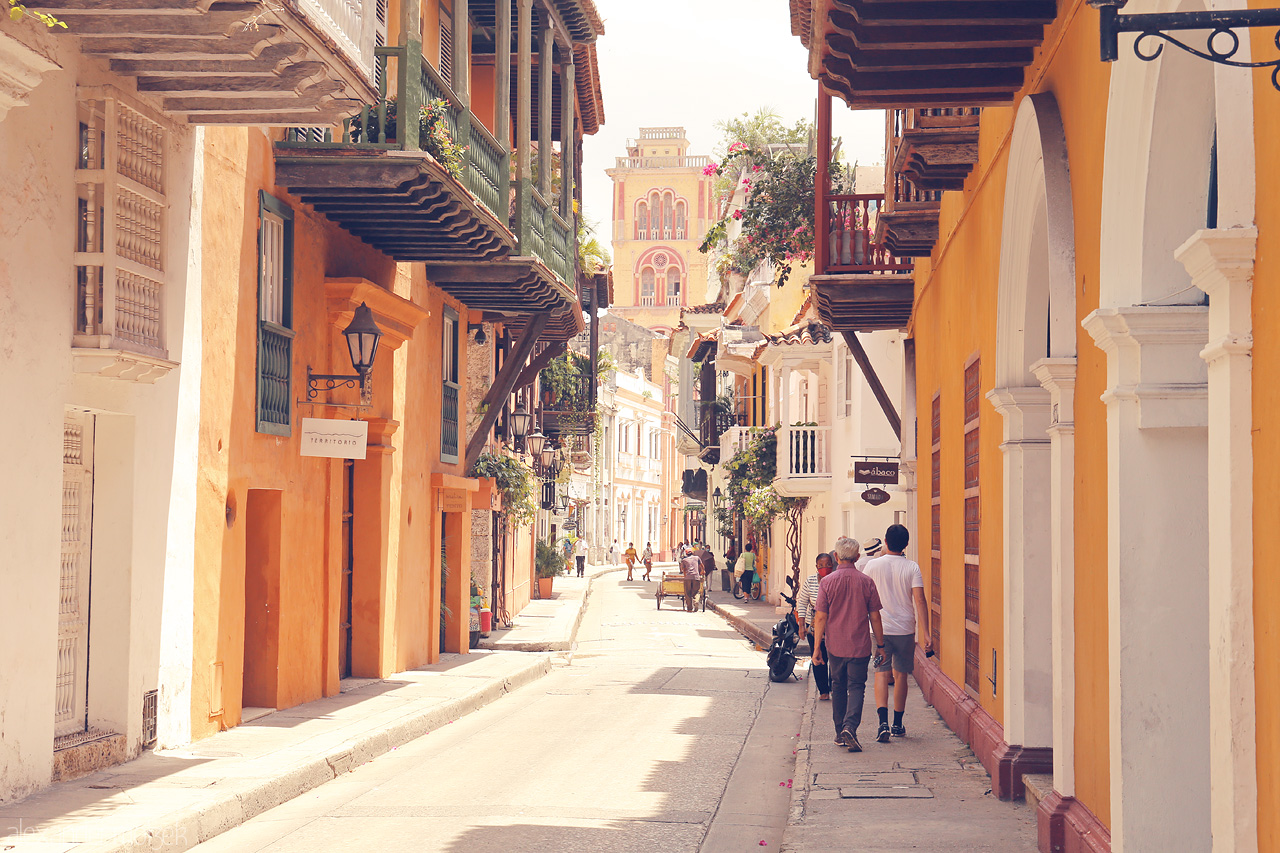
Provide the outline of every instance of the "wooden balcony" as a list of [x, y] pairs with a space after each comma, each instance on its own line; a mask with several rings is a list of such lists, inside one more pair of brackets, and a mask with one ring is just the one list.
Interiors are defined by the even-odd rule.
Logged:
[[885, 196], [880, 194], [842, 194], [829, 191], [824, 192], [825, 204], [819, 208], [819, 233], [826, 233], [827, 239], [820, 242], [816, 256], [815, 274], [810, 283], [821, 318], [836, 331], [870, 331], [905, 327], [910, 316], [914, 293], [911, 262], [878, 240], [877, 231], [887, 208]]
[[835, 0], [820, 4], [806, 0], [791, 0], [791, 28], [809, 50], [809, 74], [856, 109], [869, 108], [968, 106], [1007, 103], [1022, 86], [1024, 71], [1043, 39], [1045, 26], [1055, 20], [1057, 3], [1052, 0]]
[[108, 60], [113, 71], [137, 77], [138, 91], [160, 97], [163, 109], [194, 124], [287, 125], [334, 123], [374, 96], [374, 35], [379, 26], [377, 0], [275, 0], [269, 3], [202, 0], [38, 0], [27, 5], [66, 20], [68, 29], [54, 31], [62, 37], [77, 37], [84, 52]]
[[979, 107], [934, 107], [930, 108], [886, 110], [887, 143], [892, 173], [904, 175], [919, 190], [959, 190], [978, 159]]

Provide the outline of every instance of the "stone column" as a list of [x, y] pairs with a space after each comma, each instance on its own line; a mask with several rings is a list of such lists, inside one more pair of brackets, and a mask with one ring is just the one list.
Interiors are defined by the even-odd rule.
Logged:
[[986, 396], [1004, 420], [1002, 451], [1003, 455], [1003, 592], [1005, 604], [1003, 685], [1004, 737], [1008, 744], [1026, 747], [1049, 747], [1052, 742], [1052, 674], [1049, 535], [1050, 497], [1044, 486], [1050, 470], [1050, 394], [1042, 387], [1023, 386], [994, 389]]
[[1074, 796], [1075, 646], [1074, 555], [1075, 469], [1074, 446], [1074, 394], [1076, 363], [1075, 358], [1045, 358], [1033, 363], [1030, 369], [1050, 395], [1050, 524], [1051, 616], [1054, 790], [1063, 796]]
[[1210, 850], [1209, 695], [1207, 444], [1207, 370], [1200, 354], [1208, 338], [1208, 307], [1198, 305], [1104, 307], [1088, 315], [1082, 324], [1107, 355], [1108, 387], [1102, 398], [1107, 407], [1108, 603], [1111, 834], [1115, 850]]
[[1208, 343], [1200, 354], [1208, 367], [1208, 457], [1209, 635], [1210, 779], [1213, 850], [1218, 851], [1254, 851], [1258, 850], [1253, 588], [1253, 483], [1251, 379], [1252, 315], [1251, 299], [1257, 228], [1242, 227], [1199, 231], [1174, 253], [1191, 274], [1193, 283], [1209, 296]]

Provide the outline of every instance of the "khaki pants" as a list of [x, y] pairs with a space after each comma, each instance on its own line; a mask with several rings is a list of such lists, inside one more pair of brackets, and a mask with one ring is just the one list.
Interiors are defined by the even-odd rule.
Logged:
[[684, 601], [686, 611], [693, 612], [696, 608], [696, 603], [695, 599], [700, 587], [700, 578], [686, 576], [683, 578], [684, 588]]

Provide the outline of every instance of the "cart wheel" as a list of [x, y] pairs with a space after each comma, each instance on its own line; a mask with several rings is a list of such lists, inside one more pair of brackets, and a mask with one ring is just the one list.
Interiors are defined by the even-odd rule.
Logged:
[[655, 595], [656, 605], [658, 610], [660, 610], [662, 601], [662, 595], [660, 591]]

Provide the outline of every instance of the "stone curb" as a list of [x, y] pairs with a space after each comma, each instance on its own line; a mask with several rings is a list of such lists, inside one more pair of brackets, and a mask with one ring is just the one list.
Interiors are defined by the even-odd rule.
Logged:
[[767, 649], [772, 643], [772, 635], [753, 623], [722, 608], [708, 596], [707, 607], [725, 618], [734, 628], [763, 649]]
[[787, 830], [803, 820], [806, 804], [813, 782], [811, 767], [811, 747], [815, 715], [818, 705], [816, 683], [806, 670], [807, 687], [805, 705], [803, 712], [800, 737], [797, 738], [796, 761], [789, 813], [780, 848], [785, 853], [794, 849], [788, 845]]
[[456, 720], [553, 671], [550, 656], [533, 659], [514, 674], [500, 680], [494, 679], [464, 695], [416, 713], [412, 712], [367, 732], [363, 732], [327, 751], [285, 767], [271, 777], [241, 780], [231, 783], [237, 789], [212, 796], [200, 805], [181, 809], [159, 818], [145, 829], [130, 830], [104, 842], [77, 846], [78, 853], [180, 853], [242, 824], [261, 813], [289, 801], [377, 757]]
[[587, 576], [587, 585], [567, 641], [562, 640], [514, 643], [505, 643], [500, 646], [487, 645], [485, 639], [480, 641], [479, 648], [503, 651], [530, 652], [562, 652], [572, 650], [582, 620], [586, 611], [596, 579], [606, 574], [625, 570], [625, 566], [603, 565]]

